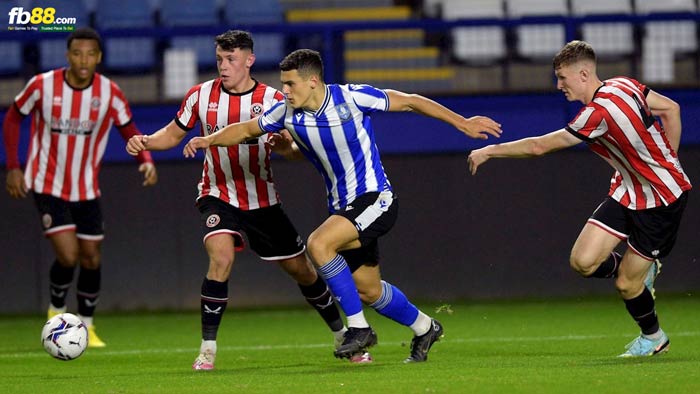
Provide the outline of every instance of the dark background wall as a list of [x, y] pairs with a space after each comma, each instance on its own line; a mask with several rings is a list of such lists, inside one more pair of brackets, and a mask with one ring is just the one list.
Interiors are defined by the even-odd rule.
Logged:
[[[612, 169], [585, 149], [558, 152], [542, 158], [527, 160], [494, 160], [486, 163], [475, 178], [467, 174], [466, 154], [386, 155], [383, 161], [400, 199], [400, 217], [394, 229], [381, 240], [384, 278], [400, 287], [413, 299], [446, 302], [458, 299], [485, 299], [615, 294], [611, 281], [581, 279], [568, 268], [568, 252], [586, 219], [606, 194]], [[102, 310], [165, 309], [198, 308], [200, 283], [207, 267], [194, 200], [201, 167], [199, 160], [159, 163], [160, 181], [155, 188], [143, 188], [135, 163], [105, 163], [101, 174], [106, 230], [104, 246]], [[0, 313], [20, 313], [44, 311], [48, 303], [48, 267], [54, 256], [43, 238], [32, 200], [12, 201], [4, 191], [0, 195], [1, 236], [0, 241]], [[230, 283], [231, 305], [304, 304], [295, 285], [280, 269], [246, 251], [237, 255]], [[326, 217], [324, 183], [309, 163], [274, 160], [273, 167], [285, 208], [305, 237]], [[660, 292], [691, 293], [700, 288], [698, 227], [700, 212], [697, 196], [691, 196], [676, 248], [667, 259], [657, 287]], [[700, 182], [700, 148], [681, 148], [681, 160], [692, 181]], [[71, 294], [68, 307], [76, 305]]]

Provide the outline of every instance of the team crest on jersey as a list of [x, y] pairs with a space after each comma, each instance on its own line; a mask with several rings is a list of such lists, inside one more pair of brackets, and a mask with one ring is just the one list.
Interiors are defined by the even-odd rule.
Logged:
[[208, 112], [216, 112], [218, 109], [218, 103], [214, 102], [212, 102], [208, 104]]
[[52, 218], [50, 214], [46, 213], [42, 215], [42, 219], [41, 217], [43, 227], [46, 229], [50, 228], [52, 224]]
[[101, 104], [99, 97], [93, 97], [91, 100], [90, 105], [92, 110], [97, 110], [100, 106], [100, 102]]
[[344, 103], [341, 104], [335, 107], [336, 110], [340, 119], [344, 122], [350, 120], [352, 116], [348, 104]]
[[62, 104], [62, 97], [60, 96], [54, 96], [53, 99], [53, 106], [61, 106]]
[[207, 227], [212, 228], [219, 224], [220, 220], [220, 219], [219, 215], [215, 214], [211, 214], [206, 220], [206, 225]]
[[264, 112], [264, 108], [262, 104], [258, 103], [253, 103], [250, 109], [250, 114], [251, 118], [254, 118], [259, 116]]

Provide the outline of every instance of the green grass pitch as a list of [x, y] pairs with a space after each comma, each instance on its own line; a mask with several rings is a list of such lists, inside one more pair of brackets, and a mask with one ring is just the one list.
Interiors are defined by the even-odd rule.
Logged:
[[100, 314], [96, 320], [99, 334], [109, 345], [103, 349], [88, 349], [80, 359], [67, 362], [52, 359], [41, 348], [39, 335], [44, 321], [41, 316], [0, 316], [0, 393], [413, 393], [700, 393], [700, 301], [697, 296], [688, 294], [672, 297], [660, 296], [656, 303], [662, 326], [671, 338], [670, 352], [659, 356], [633, 360], [615, 358], [638, 333], [636, 326], [626, 313], [622, 302], [614, 297], [588, 299], [463, 303], [447, 305], [419, 305], [445, 325], [445, 337], [434, 345], [427, 363], [405, 365], [401, 361], [408, 355], [411, 331], [370, 311], [365, 313], [379, 335], [379, 344], [370, 350], [376, 362], [370, 365], [353, 365], [332, 356], [332, 335], [310, 308], [237, 310], [229, 307], [219, 334], [216, 371], [194, 371], [190, 369], [199, 345], [199, 313], [140, 313]]

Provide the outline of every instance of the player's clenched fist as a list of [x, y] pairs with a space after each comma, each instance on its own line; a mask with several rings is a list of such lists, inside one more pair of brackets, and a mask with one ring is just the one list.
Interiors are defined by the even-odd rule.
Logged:
[[131, 155], [136, 156], [140, 152], [148, 149], [148, 142], [149, 136], [145, 135], [135, 135], [130, 138], [127, 143], [126, 147], [126, 151]]

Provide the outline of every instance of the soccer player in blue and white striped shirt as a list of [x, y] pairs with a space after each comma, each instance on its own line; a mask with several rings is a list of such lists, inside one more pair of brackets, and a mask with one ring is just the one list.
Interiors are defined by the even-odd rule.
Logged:
[[441, 324], [416, 308], [399, 289], [380, 279], [378, 238], [390, 230], [397, 218], [398, 202], [381, 162], [369, 115], [377, 111], [411, 111], [447, 122], [471, 138], [500, 137], [500, 125], [491, 119], [481, 116], [466, 118], [423, 96], [391, 90], [381, 90], [368, 85], [338, 85], [324, 83], [322, 61], [318, 52], [306, 49], [291, 52], [280, 64], [283, 90], [286, 97], [257, 119], [228, 126], [209, 136], [192, 138], [184, 149], [184, 156], [191, 157], [200, 149], [216, 146], [230, 146], [269, 132], [288, 130], [294, 139], [295, 144], [280, 137], [273, 140], [277, 151], [298, 151], [309, 159], [324, 177], [328, 194], [329, 217], [310, 236], [307, 243], [309, 253], [347, 317], [348, 330], [343, 343], [335, 352], [337, 358], [355, 357], [377, 342], [377, 337], [366, 320], [362, 310], [362, 301], [382, 315], [411, 328], [414, 333], [410, 355], [404, 362], [426, 362], [429, 349], [444, 333]]

